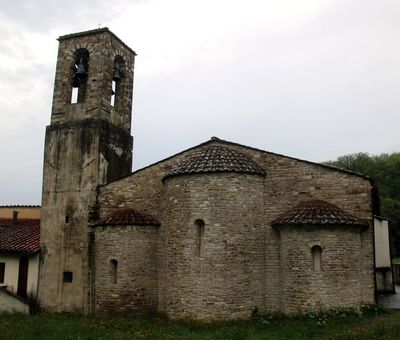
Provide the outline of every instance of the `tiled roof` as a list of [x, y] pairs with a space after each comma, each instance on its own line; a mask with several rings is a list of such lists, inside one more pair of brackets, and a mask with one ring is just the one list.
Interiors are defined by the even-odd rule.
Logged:
[[231, 148], [219, 145], [206, 145], [189, 153], [189, 155], [166, 175], [165, 178], [180, 175], [201, 173], [220, 172], [235, 172], [255, 174], [265, 176], [264, 170], [247, 156]]
[[338, 225], [361, 226], [365, 227], [368, 226], [368, 221], [356, 217], [346, 212], [335, 205], [321, 200], [311, 200], [300, 204], [288, 211], [272, 222], [272, 226], [285, 225]]
[[146, 225], [150, 225], [157, 226], [161, 223], [155, 219], [151, 216], [138, 211], [133, 209], [126, 209], [122, 210], [116, 211], [112, 213], [104, 218], [98, 220], [91, 224], [92, 227], [98, 226], [113, 225], [140, 225], [138, 226]]
[[18, 223], [13, 223], [13, 219], [0, 218], [0, 252], [37, 253], [40, 249], [40, 219], [18, 219]]

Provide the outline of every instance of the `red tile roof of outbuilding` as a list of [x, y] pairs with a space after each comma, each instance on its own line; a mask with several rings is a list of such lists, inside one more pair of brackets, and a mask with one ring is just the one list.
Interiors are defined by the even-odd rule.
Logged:
[[361, 219], [346, 212], [335, 205], [322, 200], [312, 200], [303, 202], [288, 211], [272, 222], [272, 226], [285, 225], [342, 225], [367, 227], [369, 225], [367, 220]]
[[0, 252], [5, 253], [11, 253], [15, 252], [20, 253], [37, 253], [40, 249], [40, 219], [18, 219], [16, 224], [12, 221], [14, 219], [0, 218]]

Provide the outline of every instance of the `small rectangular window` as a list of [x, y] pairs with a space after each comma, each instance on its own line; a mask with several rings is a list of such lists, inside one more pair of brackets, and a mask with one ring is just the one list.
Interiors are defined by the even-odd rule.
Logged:
[[0, 283], [4, 283], [5, 271], [5, 264], [4, 262], [0, 262]]
[[65, 217], [65, 224], [68, 224], [69, 222], [69, 217], [67, 214]]
[[71, 272], [64, 272], [63, 275], [63, 282], [67, 283], [71, 283], [73, 280], [73, 273]]

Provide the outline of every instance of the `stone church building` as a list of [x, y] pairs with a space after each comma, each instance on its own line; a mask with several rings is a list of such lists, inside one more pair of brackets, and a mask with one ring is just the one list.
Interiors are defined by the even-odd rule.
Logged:
[[153, 310], [174, 317], [213, 318], [246, 318], [253, 313], [314, 311], [342, 307], [355, 307], [374, 303], [374, 247], [373, 222], [376, 204], [374, 185], [370, 179], [354, 173], [214, 138], [149, 166], [131, 173], [133, 140], [130, 136], [134, 63], [135, 53], [107, 28], [94, 30], [60, 37], [51, 120], [46, 130], [41, 226], [41, 243], [42, 257], [40, 267], [39, 300], [45, 310], [93, 313], [128, 313], [146, 310]]

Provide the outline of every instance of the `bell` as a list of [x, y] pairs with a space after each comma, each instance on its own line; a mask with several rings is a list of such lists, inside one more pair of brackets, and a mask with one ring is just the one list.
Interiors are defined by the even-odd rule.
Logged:
[[121, 81], [122, 77], [121, 76], [121, 72], [118, 67], [115, 67], [113, 71], [113, 79], [116, 83], [117, 82]]
[[72, 87], [77, 88], [79, 88], [81, 85], [81, 80], [75, 75], [73, 79], [72, 86]]
[[76, 78], [81, 79], [87, 76], [87, 74], [84, 63], [83, 64], [83, 59], [81, 58], [76, 70], [75, 75]]

